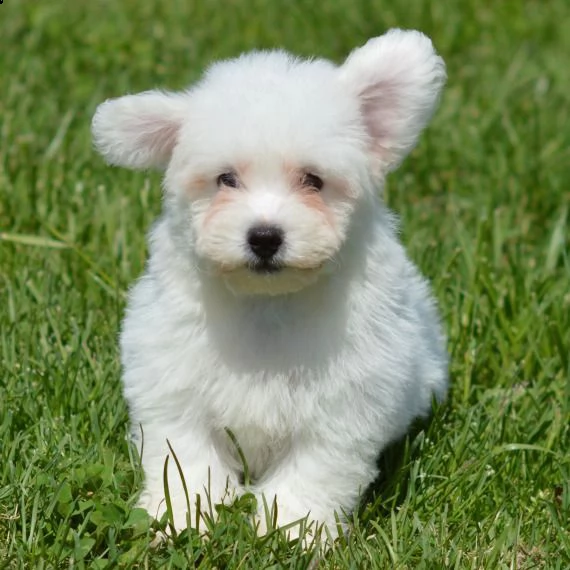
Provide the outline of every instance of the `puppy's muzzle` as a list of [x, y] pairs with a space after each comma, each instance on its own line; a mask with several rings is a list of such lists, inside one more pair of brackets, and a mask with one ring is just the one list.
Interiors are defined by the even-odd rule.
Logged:
[[276, 226], [270, 225], [259, 225], [251, 228], [247, 235], [247, 243], [250, 250], [253, 254], [254, 258], [250, 264], [250, 268], [255, 271], [265, 273], [278, 271], [282, 266], [276, 261], [276, 257], [284, 242], [284, 234], [282, 229]]

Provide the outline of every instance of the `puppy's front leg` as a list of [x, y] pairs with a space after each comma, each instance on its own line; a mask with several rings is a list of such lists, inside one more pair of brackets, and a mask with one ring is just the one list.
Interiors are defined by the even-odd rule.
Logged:
[[[357, 505], [360, 496], [377, 475], [376, 455], [370, 452], [370, 442], [355, 443], [349, 448], [339, 448], [338, 442], [308, 439], [295, 442], [289, 454], [258, 483], [256, 488], [259, 505], [259, 522], [262, 532], [266, 532], [268, 525], [264, 504], [271, 508], [274, 503], [277, 507], [277, 524], [279, 528], [304, 518], [311, 527], [311, 533], [314, 537], [318, 529], [324, 524], [334, 539], [338, 534], [336, 513], [341, 522], [341, 527], [345, 526], [345, 515], [349, 515]], [[287, 529], [290, 539], [298, 538], [301, 529], [300, 524]]]
[[145, 488], [139, 500], [139, 506], [146, 509], [151, 515], [159, 519], [167, 511], [166, 492], [164, 482], [165, 464], [167, 473], [168, 491], [172, 507], [175, 529], [182, 530], [188, 526], [198, 526], [197, 505], [200, 504], [201, 513], [215, 514], [214, 505], [231, 501], [235, 496], [238, 484], [237, 477], [219, 457], [212, 441], [206, 435], [199, 432], [187, 431], [184, 436], [173, 436], [172, 431], [168, 437], [169, 447], [165, 433], [145, 434], [142, 462], [145, 474]]

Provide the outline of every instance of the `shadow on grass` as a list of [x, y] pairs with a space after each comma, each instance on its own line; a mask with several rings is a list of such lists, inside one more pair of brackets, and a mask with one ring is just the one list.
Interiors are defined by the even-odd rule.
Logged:
[[402, 505], [408, 493], [412, 466], [422, 456], [422, 450], [427, 439], [431, 442], [436, 442], [443, 429], [443, 422], [449, 408], [449, 402], [442, 404], [433, 403], [431, 415], [427, 418], [419, 418], [415, 420], [405, 436], [389, 445], [378, 457], [379, 476], [369, 486], [363, 495], [357, 515], [360, 523], [366, 526], [370, 521], [389, 516], [392, 511]]

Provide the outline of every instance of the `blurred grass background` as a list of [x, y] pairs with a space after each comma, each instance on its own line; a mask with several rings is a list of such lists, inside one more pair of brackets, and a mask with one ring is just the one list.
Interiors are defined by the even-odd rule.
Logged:
[[247, 524], [247, 503], [224, 511], [205, 542], [192, 532], [154, 550], [149, 548], [149, 524], [145, 514], [131, 508], [142, 476], [126, 440], [127, 414], [120, 393], [116, 339], [127, 287], [140, 273], [146, 256], [144, 234], [160, 209], [160, 175], [108, 169], [92, 150], [88, 126], [96, 105], [106, 98], [156, 87], [181, 88], [198, 78], [207, 63], [255, 48], [284, 48], [301, 55], [318, 55], [341, 62], [350, 50], [391, 27], [416, 28], [428, 34], [447, 63], [449, 79], [441, 107], [414, 153], [390, 179], [385, 197], [401, 217], [403, 237], [413, 258], [434, 283], [449, 333], [453, 380], [451, 399], [430, 429], [409, 440], [402, 467], [380, 500], [367, 506], [350, 536], [318, 563], [321, 568], [570, 568], [570, 269], [568, 227], [570, 196], [570, 8], [565, 0], [412, 2], [243, 0], [85, 2], [6, 0], [0, 7], [0, 464], [0, 568], [163, 568], [306, 568], [313, 557], [276, 535], [259, 539]]

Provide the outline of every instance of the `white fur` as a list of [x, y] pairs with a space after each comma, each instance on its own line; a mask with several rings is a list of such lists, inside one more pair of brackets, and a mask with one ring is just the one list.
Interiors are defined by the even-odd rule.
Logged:
[[[321, 60], [298, 60], [283, 52], [256, 52], [214, 65], [197, 85], [182, 94], [149, 92], [108, 101], [98, 108], [92, 125], [96, 144], [109, 163], [133, 167], [166, 166], [164, 213], [150, 232], [150, 259], [144, 275], [132, 289], [121, 337], [124, 388], [135, 436], [144, 433], [143, 463], [146, 481], [140, 503], [154, 515], [164, 512], [163, 468], [169, 441], [182, 467], [192, 509], [197, 495], [208, 491], [213, 504], [249, 490], [270, 503], [276, 498], [280, 525], [304, 518], [324, 524], [335, 534], [335, 510], [341, 517], [355, 508], [360, 495], [377, 475], [376, 459], [385, 446], [405, 434], [414, 418], [429, 414], [432, 396], [442, 400], [447, 388], [447, 354], [437, 312], [427, 285], [398, 242], [393, 218], [378, 196], [386, 173], [411, 149], [432, 112], [445, 77], [444, 63], [421, 33], [393, 30], [354, 51], [340, 68]], [[282, 271], [262, 275], [251, 270], [252, 256], [245, 239], [249, 228], [261, 223], [280, 226], [286, 240], [276, 256]], [[178, 472], [170, 461], [169, 482], [176, 526], [185, 528], [187, 504]], [[240, 481], [241, 461], [224, 429], [234, 432], [247, 460], [253, 483], [247, 490]], [[230, 170], [236, 173], [240, 188], [217, 188], [217, 176]], [[325, 181], [320, 193], [305, 187], [303, 175], [308, 171]]]

